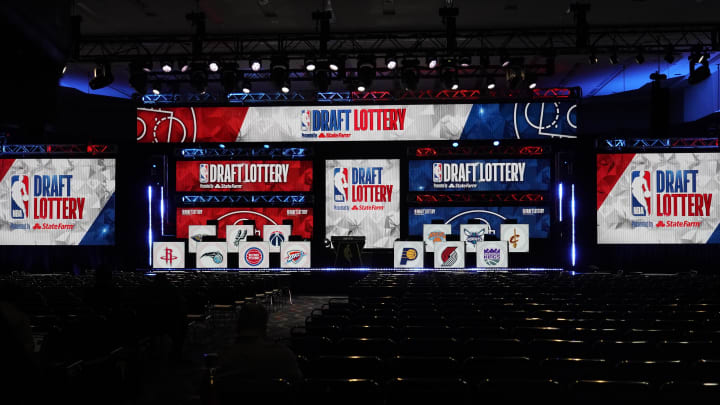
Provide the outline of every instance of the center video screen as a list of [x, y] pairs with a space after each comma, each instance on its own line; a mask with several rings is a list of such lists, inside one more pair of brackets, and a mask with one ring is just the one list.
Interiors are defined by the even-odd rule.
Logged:
[[326, 160], [326, 238], [329, 239], [333, 236], [365, 236], [365, 248], [392, 248], [395, 240], [400, 237], [400, 184], [400, 159], [378, 159], [374, 160]]
[[312, 161], [177, 161], [176, 166], [176, 191], [183, 192], [307, 192], [312, 191], [313, 176]]
[[551, 178], [550, 161], [546, 159], [479, 159], [475, 160], [413, 160], [409, 162], [409, 192], [452, 192], [509, 191], [545, 191], [549, 189]]
[[0, 245], [115, 245], [115, 187], [116, 161], [112, 159], [47, 159], [0, 159], [0, 204], [3, 208], [0, 212]]
[[640, 154], [597, 154], [597, 239], [599, 244], [695, 244], [720, 243], [720, 214], [718, 166], [720, 162], [720, 153], [644, 153]]

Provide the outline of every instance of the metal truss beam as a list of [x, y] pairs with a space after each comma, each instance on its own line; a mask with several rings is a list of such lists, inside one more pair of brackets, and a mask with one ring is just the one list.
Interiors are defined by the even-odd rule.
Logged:
[[311, 154], [310, 150], [306, 148], [281, 148], [269, 147], [229, 147], [223, 148], [219, 147], [197, 148], [189, 148], [179, 149], [177, 152], [178, 157], [190, 159], [223, 158], [254, 157], [272, 158], [297, 159], [308, 158]]
[[504, 145], [501, 144], [497, 146], [469, 146], [447, 147], [430, 147], [412, 148], [408, 149], [408, 155], [413, 157], [424, 158], [449, 157], [469, 157], [483, 155], [505, 155], [510, 156], [514, 155], [523, 156], [537, 156], [550, 154], [550, 146], [526, 146]]
[[61, 154], [90, 155], [104, 155], [117, 153], [117, 147], [114, 145], [99, 145], [77, 144], [6, 144], [0, 146], [0, 154], [5, 155], [38, 155]]
[[255, 205], [283, 205], [296, 206], [312, 204], [313, 200], [311, 195], [183, 195], [180, 199], [180, 203], [189, 205], [202, 204], [232, 204]]
[[[494, 55], [504, 52], [514, 55], [556, 55], [585, 53], [589, 47], [599, 53], [615, 51], [619, 53], [635, 53], [641, 47], [645, 53], [665, 53], [670, 46], [676, 52], [687, 52], [698, 45], [717, 51], [719, 24], [692, 24], [688, 25], [617, 26], [589, 26], [587, 34], [587, 48], [577, 48], [577, 32], [575, 26], [475, 30], [457, 30], [457, 51]], [[75, 60], [95, 62], [99, 57], [112, 61], [128, 61], [139, 56], [158, 58], [180, 58], [193, 56], [193, 43], [196, 38], [192, 35], [146, 35], [142, 36], [83, 36], [80, 40]], [[300, 34], [262, 35], [219, 35], [205, 34], [199, 44], [196, 55], [224, 59], [247, 58], [251, 56], [268, 57], [281, 49], [291, 58], [303, 58], [309, 53], [318, 53], [320, 49], [320, 33], [304, 33]], [[363, 53], [385, 54], [390, 52], [406, 56], [423, 56], [428, 52], [438, 52], [446, 49], [446, 32], [442, 31], [423, 32], [332, 33], [327, 43], [328, 53], [352, 55]]]
[[619, 138], [614, 139], [606, 139], [598, 142], [598, 148], [610, 151], [671, 149], [718, 149], [719, 145], [718, 138], [633, 138], [629, 139]]
[[447, 193], [435, 193], [431, 194], [408, 194], [408, 203], [429, 204], [462, 203], [485, 204], [508, 203], [542, 203], [545, 199], [544, 194], [534, 193]]

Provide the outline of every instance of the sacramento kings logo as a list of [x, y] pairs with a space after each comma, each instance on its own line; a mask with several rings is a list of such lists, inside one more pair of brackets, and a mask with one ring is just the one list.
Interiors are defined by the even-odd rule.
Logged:
[[269, 242], [270, 240], [271, 245], [280, 247], [279, 246], [285, 241], [285, 237], [281, 231], [273, 231], [269, 237]]
[[487, 248], [483, 250], [483, 260], [487, 265], [491, 266], [495, 266], [500, 262], [501, 258], [501, 250], [498, 248]]

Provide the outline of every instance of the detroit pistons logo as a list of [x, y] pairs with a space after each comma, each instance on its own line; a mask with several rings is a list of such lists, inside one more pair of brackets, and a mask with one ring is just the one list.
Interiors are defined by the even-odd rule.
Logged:
[[259, 265], [262, 263], [264, 256], [262, 250], [257, 248], [253, 247], [248, 249], [247, 249], [244, 255], [244, 259], [247, 264], [254, 267]]

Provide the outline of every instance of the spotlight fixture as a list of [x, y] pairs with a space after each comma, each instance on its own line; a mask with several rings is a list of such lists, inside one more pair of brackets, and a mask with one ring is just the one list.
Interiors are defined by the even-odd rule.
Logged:
[[616, 51], [613, 51], [610, 55], [608, 60], [610, 64], [614, 65], [618, 64], [619, 60], [618, 55]]
[[404, 59], [402, 62], [401, 79], [401, 83], [405, 90], [416, 90], [419, 82], [419, 74], [418, 70], [419, 62], [417, 59]]
[[172, 72], [172, 62], [167, 61], [162, 64], [161, 69], [164, 73], [168, 73]]
[[459, 65], [462, 67], [469, 67], [471, 64], [471, 57], [468, 55], [464, 55], [459, 58]]
[[114, 76], [112, 75], [111, 66], [109, 62], [99, 62], [94, 68], [92, 72], [92, 77], [89, 81], [89, 87], [94, 90], [100, 89], [109, 85], [114, 81]]
[[144, 61], [135, 60], [129, 63], [129, 77], [128, 81], [131, 86], [138, 94], [142, 95], [146, 94], [147, 87], [148, 83], [148, 75], [145, 69]]
[[331, 71], [336, 72], [340, 71], [340, 70], [345, 68], [345, 59], [341, 56], [333, 56], [335, 57], [331, 57], [328, 61], [328, 66]]
[[529, 89], [535, 89], [537, 86], [537, 75], [534, 73], [530, 72], [525, 74], [525, 80]]
[[159, 81], [154, 81], [152, 87], [152, 92], [154, 95], [158, 95], [161, 94], [161, 82]]
[[486, 81], [486, 86], [488, 90], [492, 90], [495, 89], [496, 85], [495, 80], [493, 77], [488, 77]]
[[184, 73], [188, 71], [190, 67], [190, 64], [185, 60], [182, 60], [178, 61], [178, 67], [180, 71], [180, 72]]
[[314, 58], [310, 57], [308, 57], [307, 59], [306, 57], [304, 64], [306, 71], [311, 72], [315, 71], [316, 67], [316, 63]]
[[385, 63], [388, 70], [394, 70], [397, 66], [397, 60], [394, 56], [390, 55], [386, 57]]
[[444, 66], [441, 74], [444, 86], [448, 89], [455, 90], [459, 89], [459, 80], [458, 76], [457, 71], [454, 66]]
[[594, 52], [589, 55], [588, 60], [589, 64], [597, 64], [599, 60], [595, 53]]
[[63, 67], [61, 71], [61, 75], [63, 75], [67, 72], [68, 68], [68, 64], [64, 64], [66, 65], [63, 65]]
[[695, 84], [700, 82], [710, 77], [711, 73], [709, 67], [709, 60], [710, 56], [708, 52], [701, 53], [693, 51], [689, 57], [689, 69], [688, 82], [691, 84]]
[[190, 83], [192, 88], [197, 92], [202, 94], [206, 92], [208, 83], [208, 77], [206, 69], [206, 65], [202, 63], [193, 63], [190, 67]]
[[361, 83], [359, 84], [358, 84], [356, 88], [357, 92], [364, 92], [366, 91], [366, 87]]
[[438, 58], [433, 55], [429, 55], [426, 59], [427, 67], [430, 69], [434, 69], [437, 67], [438, 63]]
[[219, 66], [217, 62], [213, 61], [211, 61], [208, 65], [210, 72], [216, 72], [219, 70]]
[[152, 70], [153, 65], [151, 60], [148, 59], [141, 61], [142, 65], [142, 70], [146, 72], [146, 73], [150, 73]]
[[238, 68], [237, 64], [233, 62], [234, 63], [227, 63], [223, 64], [222, 69], [220, 81], [223, 88], [226, 93], [230, 93], [236, 90], [238, 79], [238, 74], [237, 70]]
[[357, 75], [359, 83], [366, 88], [370, 86], [375, 78], [376, 73], [375, 60], [375, 56], [371, 55], [363, 55], [358, 57], [357, 68]]
[[288, 93], [290, 88], [289, 81], [289, 66], [288, 57], [281, 55], [274, 55], [271, 61], [271, 74], [270, 76], [273, 83], [285, 93]]
[[244, 79], [242, 83], [242, 92], [246, 94], [249, 94], [251, 91], [251, 83], [248, 79]]
[[262, 66], [261, 60], [256, 58], [254, 58], [249, 60], [249, 65], [250, 69], [254, 72], [261, 70]]
[[506, 67], [510, 65], [511, 61], [511, 60], [510, 56], [505, 53], [501, 53], [500, 58], [500, 63], [502, 67]]

